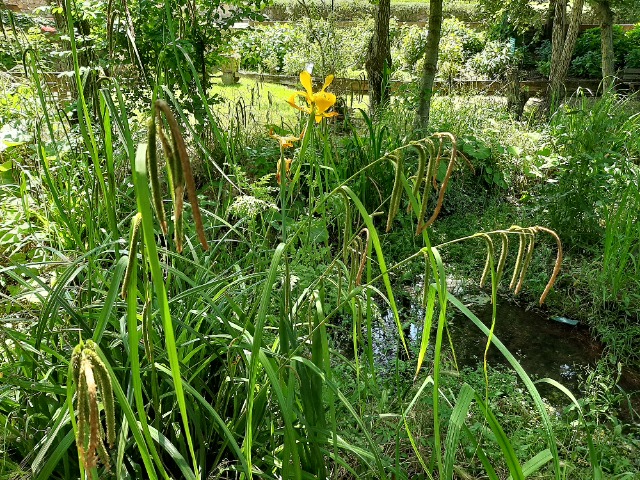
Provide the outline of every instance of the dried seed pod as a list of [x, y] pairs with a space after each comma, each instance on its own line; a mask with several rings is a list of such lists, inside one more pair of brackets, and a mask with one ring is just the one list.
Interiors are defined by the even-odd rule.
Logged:
[[106, 434], [107, 442], [112, 449], [115, 444], [116, 435], [115, 432], [115, 407], [113, 389], [110, 376], [101, 361], [99, 365], [94, 365], [94, 371], [96, 380], [101, 393], [102, 401], [106, 419], [106, 423], [107, 429]]
[[82, 355], [82, 350], [83, 346], [82, 342], [75, 346], [73, 350], [71, 358], [72, 367], [74, 383], [79, 386], [80, 366]]
[[97, 458], [96, 454], [97, 450], [99, 434], [99, 414], [97, 394], [97, 387], [89, 359], [85, 356], [82, 363], [81, 371], [84, 376], [86, 381], [89, 409], [89, 442], [85, 457], [86, 467], [89, 470], [97, 466], [96, 462]]
[[[161, 143], [165, 156], [171, 194], [175, 202], [175, 187], [176, 183], [181, 184], [185, 182], [180, 180], [181, 169], [176, 158], [176, 153], [173, 146], [168, 140], [160, 123], [157, 127], [158, 136], [160, 137]], [[159, 113], [158, 116], [158, 121], [161, 120]]]
[[431, 181], [436, 177], [436, 164], [438, 163], [436, 160], [435, 146], [432, 140], [428, 139], [423, 139], [424, 143], [428, 141], [427, 145], [429, 145], [429, 157], [425, 174], [426, 182], [424, 182], [424, 186], [420, 211], [418, 217], [418, 223], [416, 229], [416, 235], [420, 235], [424, 228], [426, 212], [430, 197], [430, 194], [432, 183], [437, 192], [437, 185]]
[[493, 242], [491, 238], [488, 234], [479, 234], [485, 241], [487, 245], [487, 255], [483, 271], [480, 282], [480, 287], [483, 288], [486, 281], [491, 271], [491, 264], [493, 259], [495, 255], [495, 251]]
[[523, 286], [524, 280], [533, 255], [535, 239], [535, 235], [527, 228], [527, 234], [528, 242], [527, 251], [525, 257], [523, 261], [519, 280], [517, 285], [514, 291], [514, 294], [518, 295]]
[[[437, 174], [439, 170], [439, 166], [442, 159], [443, 152], [444, 146], [444, 137], [438, 136], [439, 142], [437, 153], [435, 156], [433, 168], [431, 176], [431, 182], [432, 180], [433, 187], [436, 191], [438, 190], [437, 179]], [[439, 134], [434, 134], [435, 136]]]
[[368, 256], [368, 252], [370, 236], [369, 231], [366, 227], [360, 232], [365, 234], [364, 248], [362, 250], [360, 265], [358, 271], [356, 278], [356, 286], [360, 286], [361, 284], [362, 277]]
[[107, 472], [111, 472], [110, 464], [110, 460], [104, 444], [101, 440], [98, 445], [97, 452], [100, 460], [103, 464], [104, 465]]
[[[411, 142], [410, 145], [412, 147], [417, 151], [418, 155], [418, 170], [416, 174], [415, 181], [413, 189], [413, 195], [416, 199], [420, 189], [420, 187], [424, 179], [425, 172], [427, 165], [427, 161], [428, 155], [426, 146], [419, 142]], [[407, 207], [407, 212], [411, 212], [412, 208], [413, 207], [410, 201]]]
[[131, 225], [129, 249], [129, 256], [127, 265], [121, 290], [121, 298], [126, 299], [128, 289], [131, 278], [135, 273], [133, 268], [136, 258], [140, 236], [139, 233], [142, 219], [142, 215], [139, 211], [132, 219]]
[[76, 391], [78, 411], [78, 429], [76, 439], [80, 461], [86, 464], [86, 452], [84, 446], [85, 439], [87, 435], [86, 429], [89, 424], [89, 405], [86, 378], [85, 374], [79, 366], [79, 371], [78, 380], [76, 384]]
[[[423, 193], [422, 198], [420, 211], [418, 217], [418, 223], [416, 229], [416, 235], [420, 235], [424, 229], [424, 217], [425, 217], [430, 195], [430, 183], [426, 181]], [[432, 166], [432, 161], [430, 159], [429, 166]]]
[[540, 298], [539, 303], [541, 305], [543, 304], [547, 296], [554, 284], [556, 280], [560, 270], [563, 258], [563, 253], [562, 244], [561, 240], [555, 231], [544, 227], [538, 226], [534, 230], [545, 232], [551, 235], [556, 240], [557, 248], [557, 255], [552, 274]]
[[511, 281], [509, 285], [509, 290], [514, 289], [518, 278], [524, 257], [525, 253], [526, 244], [526, 240], [525, 235], [520, 227], [516, 226], [512, 226], [508, 231], [513, 231], [517, 233], [519, 241], [519, 246], [513, 273]]
[[[105, 434], [99, 415], [98, 390], [100, 392], [106, 417], [107, 431], [107, 438], [111, 447], [115, 444], [115, 416], [113, 390], [110, 378], [105, 365], [97, 353], [97, 345], [89, 339], [86, 344], [80, 343], [74, 350], [72, 357], [74, 372], [74, 379], [77, 378], [76, 388], [76, 396], [78, 408], [78, 417], [76, 442], [80, 460], [88, 472], [96, 466], [99, 458], [109, 470], [111, 464], [103, 442]], [[77, 366], [77, 377], [75, 371]]]
[[389, 232], [391, 228], [394, 219], [398, 211], [402, 194], [403, 185], [402, 184], [402, 164], [403, 166], [402, 156], [393, 153], [386, 156], [392, 161], [395, 161], [396, 173], [392, 192], [390, 200], [388, 217], [386, 227], [386, 231]]
[[501, 239], [501, 249], [500, 256], [497, 269], [497, 282], [499, 283], [501, 279], [503, 273], [507, 258], [508, 254], [508, 248], [509, 244], [507, 232], [498, 232]]
[[437, 133], [433, 135], [440, 138], [440, 145], [433, 172], [434, 186], [437, 173], [443, 147], [443, 139], [448, 138], [452, 145], [450, 158], [446, 173], [440, 186], [438, 190], [438, 199], [433, 213], [429, 219], [425, 223], [421, 225], [417, 234], [423, 233], [421, 232], [430, 226], [437, 218], [442, 207], [446, 190], [449, 180], [454, 168], [457, 155], [457, 143], [455, 137], [449, 133]]
[[[182, 175], [184, 176], [187, 192], [192, 208], [192, 212], [197, 233], [200, 241], [204, 249], [208, 251], [208, 244], [204, 233], [204, 229], [198, 203], [194, 179], [189, 158], [184, 140], [177, 122], [172, 112], [167, 104], [162, 100], [155, 101], [155, 108], [161, 110], [165, 117], [171, 132], [173, 143], [173, 147], [180, 161]], [[181, 210], [182, 204], [179, 199], [182, 195], [176, 189], [176, 202], [175, 211], [176, 223], [181, 214]], [[182, 242], [180, 237], [180, 243], [177, 242], [178, 251], [181, 252]], [[176, 184], [174, 188], [178, 185], [178, 178], [175, 178]]]
[[168, 230], [160, 185], [157, 160], [156, 130], [157, 130], [154, 116], [152, 116], [149, 122], [147, 157], [147, 167], [149, 171], [149, 176], [150, 180], [152, 200], [164, 235], [167, 235]]
[[356, 278], [360, 262], [362, 247], [362, 242], [361, 237], [357, 236], [353, 239], [350, 250], [351, 255], [350, 268], [349, 276], [350, 282]]

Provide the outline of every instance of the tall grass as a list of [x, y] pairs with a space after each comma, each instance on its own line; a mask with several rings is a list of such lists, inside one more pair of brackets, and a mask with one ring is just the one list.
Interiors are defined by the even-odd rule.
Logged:
[[[504, 470], [512, 479], [525, 478], [550, 464], [551, 475], [561, 479], [561, 461], [551, 421], [535, 385], [504, 346], [447, 288], [445, 267], [427, 229], [435, 220], [457, 159], [455, 137], [445, 134], [407, 144], [387, 145], [384, 130], [368, 120], [368, 133], [351, 132], [362, 162], [345, 171], [329, 127], [302, 116], [308, 131], [294, 161], [290, 181], [282, 168], [283, 181], [275, 198], [280, 210], [265, 210], [250, 221], [233, 215], [227, 207], [191, 194], [180, 227], [181, 173], [187, 174], [186, 150], [207, 159], [211, 148], [203, 136], [214, 136], [229, 165], [237, 161], [232, 131], [220, 129], [186, 52], [174, 40], [170, 51], [194, 73], [181, 85], [203, 101], [205, 133], [196, 130], [162, 78], [158, 80], [149, 116], [169, 127], [164, 150], [172, 202], [167, 202], [160, 174], [152, 167], [155, 145], [147, 144], [145, 126], [132, 127], [120, 87], [114, 80], [100, 83], [98, 111], [83, 96], [75, 43], [71, 42], [78, 93], [78, 151], [62, 154], [68, 146], [49, 110], [52, 104], [38, 91], [48, 136], [36, 129], [37, 164], [32, 175], [42, 177], [47, 197], [57, 208], [48, 210], [46, 221], [59, 224], [59, 243], [44, 238], [39, 246], [48, 257], [31, 263], [12, 262], [0, 270], [7, 282], [36, 297], [30, 305], [10, 296], [2, 320], [0, 432], [11, 448], [10, 459], [35, 478], [97, 478], [112, 473], [118, 478], [409, 478], [420, 473], [429, 478], [455, 478], [461, 444], [473, 446], [487, 477], [497, 479]], [[544, 426], [544, 444], [533, 458], [520, 459], [486, 396], [465, 384], [455, 393], [442, 391], [448, 309], [451, 305], [466, 315], [505, 355], [527, 388]], [[415, 368], [404, 396], [382, 381], [374, 361], [372, 331], [377, 320], [375, 300], [389, 305], [396, 323], [400, 358], [409, 358]], [[424, 302], [425, 319], [420, 348], [412, 353], [404, 334], [403, 321], [394, 296], [393, 275], [411, 263], [425, 262]], [[386, 229], [396, 228], [395, 216], [406, 203], [423, 247], [398, 263], [390, 262], [382, 246], [378, 210], [387, 210]], [[355, 190], [359, 180], [380, 169], [393, 172], [389, 190], [372, 209]], [[104, 459], [87, 458], [104, 428], [101, 418], [110, 416], [110, 389], [115, 397], [115, 446]], [[464, 421], [474, 404], [481, 411], [499, 455], [487, 451], [488, 438], [471, 430]], [[526, 238], [528, 250], [518, 254], [514, 276], [524, 277], [535, 228], [497, 232]], [[490, 247], [487, 263], [494, 297], [508, 251], [504, 246], [497, 262]], [[417, 410], [428, 410], [432, 421], [425, 430], [433, 442], [427, 449], [411, 418]], [[247, 193], [232, 181], [225, 166], [212, 163], [212, 170], [235, 195]], [[161, 100], [176, 113], [176, 120], [159, 121], [154, 112]], [[354, 360], [336, 347], [336, 337], [348, 334]], [[417, 172], [403, 158], [411, 148], [418, 152]], [[39, 86], [39, 66], [29, 59], [32, 80]], [[95, 370], [101, 387], [93, 389], [89, 370]], [[390, 452], [380, 439], [389, 434], [395, 448]], [[418, 462], [408, 465], [400, 458], [413, 454]], [[173, 212], [164, 226], [160, 210]], [[373, 400], [381, 396], [396, 396], [390, 403]], [[84, 375], [75, 373], [85, 354]], [[171, 26], [171, 5], [166, 2], [167, 22]], [[242, 235], [247, 227], [256, 231], [254, 237]], [[439, 176], [439, 164], [447, 165], [445, 176]], [[73, 20], [68, 15], [69, 32], [73, 38]], [[179, 145], [183, 133], [190, 148]], [[115, 180], [125, 170], [124, 182]]]

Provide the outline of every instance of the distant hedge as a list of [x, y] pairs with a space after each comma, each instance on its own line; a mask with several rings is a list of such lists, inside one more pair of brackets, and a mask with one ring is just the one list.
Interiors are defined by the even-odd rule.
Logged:
[[[377, 6], [366, 0], [334, 0], [332, 9], [332, 2], [322, 2], [318, 0], [306, 1], [304, 5], [295, 0], [274, 0], [273, 4], [265, 9], [265, 13], [272, 21], [292, 21], [308, 16], [311, 12], [313, 17], [328, 18], [332, 13], [337, 19], [345, 21], [352, 20], [362, 20], [364, 15], [371, 15]], [[482, 13], [476, 2], [463, 0], [454, 0], [443, 4], [445, 17], [455, 17], [463, 21], [472, 22], [482, 21]], [[391, 3], [391, 15], [399, 21], [427, 21], [429, 12], [429, 2]]]
[[[273, 4], [265, 9], [265, 13], [272, 21], [293, 21], [309, 16], [308, 8], [315, 18], [328, 18], [332, 12], [337, 20], [362, 20], [364, 15], [371, 15], [377, 6], [369, 0], [314, 0], [273, 0]], [[445, 18], [456, 18], [465, 22], [481, 22], [487, 20], [476, 0], [452, 0], [444, 2], [443, 6]], [[401, 22], [422, 21], [427, 21], [429, 12], [429, 1], [422, 1], [395, 3], [391, 3], [391, 15]], [[636, 23], [640, 21], [640, 8], [629, 6], [617, 10], [618, 16], [614, 19], [618, 23]], [[588, 4], [584, 6], [582, 23], [587, 24], [599, 24], [598, 16]]]

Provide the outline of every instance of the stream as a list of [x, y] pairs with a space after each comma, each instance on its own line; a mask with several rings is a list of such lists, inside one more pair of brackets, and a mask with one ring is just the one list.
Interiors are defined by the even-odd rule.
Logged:
[[[602, 353], [602, 346], [590, 336], [589, 329], [582, 325], [571, 325], [553, 320], [539, 311], [526, 309], [516, 304], [503, 302], [498, 305], [494, 335], [499, 338], [534, 381], [546, 377], [556, 380], [567, 388], [579, 399], [581, 395], [580, 383], [595, 366]], [[477, 368], [483, 361], [487, 338], [469, 319], [451, 305], [447, 308], [453, 315], [448, 317], [448, 326], [459, 368], [468, 367]], [[389, 309], [383, 317], [381, 324], [373, 329], [374, 360], [383, 370], [392, 371], [398, 345], [396, 324]], [[401, 308], [401, 317], [404, 323], [407, 340], [415, 349], [419, 348], [422, 331], [424, 311], [420, 305], [406, 304]], [[484, 324], [491, 327], [492, 308], [487, 295], [467, 296], [465, 303]], [[631, 403], [637, 412], [640, 408], [640, 375], [636, 372], [625, 369], [619, 384], [630, 396]], [[555, 406], [567, 405], [569, 401], [561, 392], [547, 384], [537, 384], [539, 391]], [[495, 346], [490, 346], [487, 358], [489, 366], [504, 365], [509, 366], [508, 362]], [[619, 413], [629, 421], [632, 417], [628, 407], [623, 407]], [[448, 342], [445, 337], [443, 347], [449, 349]], [[437, 324], [437, 315], [433, 324]]]

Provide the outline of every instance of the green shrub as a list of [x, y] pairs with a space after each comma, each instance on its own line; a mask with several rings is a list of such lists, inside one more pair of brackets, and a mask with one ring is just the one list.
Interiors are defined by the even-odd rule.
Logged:
[[536, 64], [537, 70], [541, 75], [546, 76], [550, 75], [550, 63], [552, 47], [551, 46], [551, 42], [548, 40], [543, 40], [540, 45], [535, 51], [535, 55], [538, 59]]
[[578, 57], [577, 57], [572, 61], [571, 66], [570, 73], [575, 76], [579, 77], [598, 78], [602, 76], [602, 56], [600, 51], [590, 51]]
[[[594, 28], [586, 31], [578, 38], [574, 52], [570, 73], [572, 75], [583, 77], [600, 78], [602, 74], [601, 69], [601, 28]], [[629, 38], [618, 24], [613, 26], [613, 36], [615, 64], [615, 69], [624, 68], [625, 56], [629, 49], [630, 45]]]
[[[464, 70], [465, 64], [469, 58], [482, 50], [484, 43], [484, 35], [470, 28], [459, 20], [450, 18], [443, 21], [438, 64], [438, 75], [443, 78], [451, 78], [460, 76]], [[416, 75], [422, 68], [422, 58], [426, 47], [427, 29], [414, 25], [400, 27], [398, 36], [392, 47], [392, 53], [394, 58], [395, 66], [412, 75]]]
[[340, 76], [357, 76], [364, 68], [367, 43], [370, 36], [371, 21], [361, 23], [348, 28], [338, 27], [332, 20], [316, 19], [306, 19], [301, 24], [280, 24], [261, 26], [238, 35], [231, 43], [231, 49], [241, 55], [241, 68], [248, 70], [274, 74], [296, 75], [310, 63], [314, 64], [315, 72], [320, 75], [334, 74]]
[[637, 180], [637, 163], [640, 156], [640, 146], [635, 136], [640, 119], [628, 99], [620, 99], [614, 95], [606, 95], [595, 101], [583, 97], [578, 105], [567, 105], [552, 118], [552, 135], [560, 140], [556, 146], [559, 157], [555, 178], [549, 183], [546, 195], [550, 204], [549, 212], [551, 225], [568, 244], [585, 250], [601, 244], [604, 234], [604, 220], [608, 206], [618, 204], [620, 193], [629, 183]]
[[626, 68], [640, 68], [640, 23], [631, 30], [626, 34], [628, 45], [628, 50], [625, 55], [624, 59]]
[[636, 48], [628, 52], [625, 58], [625, 68], [640, 68], [640, 48]]
[[[234, 38], [231, 43], [231, 49], [241, 55], [241, 68], [247, 70], [270, 73], [281, 73], [284, 65], [284, 58], [287, 52], [294, 48], [297, 42], [302, 40], [299, 30], [288, 24], [282, 24], [255, 28], [242, 33]], [[269, 37], [269, 41], [264, 40]]]
[[517, 64], [522, 59], [522, 54], [520, 50], [512, 49], [511, 44], [504, 41], [494, 40], [487, 42], [483, 50], [471, 58], [467, 64], [475, 73], [490, 78], [504, 78], [509, 67]]

